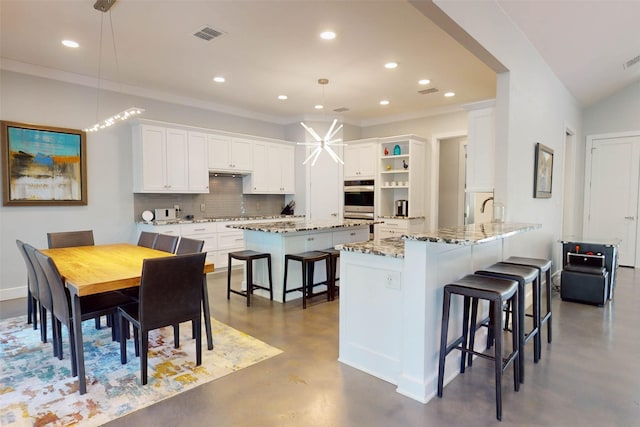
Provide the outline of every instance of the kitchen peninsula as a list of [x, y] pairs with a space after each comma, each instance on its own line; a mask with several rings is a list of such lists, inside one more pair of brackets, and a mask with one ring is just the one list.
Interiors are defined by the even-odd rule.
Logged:
[[[341, 273], [340, 302], [339, 361], [397, 385], [397, 392], [426, 404], [436, 393], [440, 326], [442, 313], [443, 287], [449, 282], [505, 258], [505, 239], [540, 228], [539, 224], [507, 223], [487, 223], [440, 229], [434, 232], [406, 235], [402, 237], [362, 243], [346, 244], [341, 247], [340, 265]], [[450, 330], [461, 330], [462, 304], [456, 300], [451, 309]], [[448, 357], [445, 384], [457, 375], [460, 358]], [[479, 345], [484, 345], [484, 341], [479, 339]]]
[[[369, 240], [369, 228], [372, 221], [362, 220], [346, 220], [312, 221], [303, 219], [274, 223], [257, 223], [229, 224], [227, 227], [244, 230], [244, 239], [245, 249], [271, 253], [272, 262], [273, 290], [274, 301], [284, 302], [283, 295], [284, 255], [330, 248], [341, 244], [365, 241]], [[299, 263], [291, 262], [289, 266], [288, 288], [292, 289], [301, 286], [302, 275]], [[254, 282], [264, 285], [268, 284], [266, 263], [257, 262], [254, 268]], [[326, 281], [326, 274], [324, 268], [317, 268], [315, 272], [315, 282]], [[300, 292], [287, 293], [287, 301], [302, 297]], [[268, 297], [267, 291], [255, 290], [256, 294]]]

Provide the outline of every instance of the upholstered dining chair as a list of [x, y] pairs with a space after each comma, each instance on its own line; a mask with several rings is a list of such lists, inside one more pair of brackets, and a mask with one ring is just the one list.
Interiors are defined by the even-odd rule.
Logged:
[[173, 236], [165, 234], [158, 234], [153, 246], [153, 249], [155, 249], [171, 253], [174, 253], [178, 240], [178, 236]]
[[201, 347], [202, 341], [201, 324], [202, 288], [202, 278], [206, 253], [196, 253], [143, 260], [143, 264], [138, 303], [120, 307], [118, 311], [120, 316], [120, 337], [121, 363], [125, 365], [127, 361], [126, 346], [126, 329], [130, 322], [134, 328], [134, 337], [140, 356], [140, 366], [141, 384], [147, 384], [147, 359], [149, 331], [163, 327], [189, 321], [193, 323], [196, 334], [196, 365], [201, 365], [202, 360]]
[[27, 322], [33, 324], [33, 329], [36, 330], [38, 321], [39, 299], [38, 286], [35, 269], [24, 248], [24, 243], [20, 240], [16, 240], [16, 244], [20, 253], [24, 260], [27, 271]]
[[[62, 334], [62, 323], [67, 327], [71, 354], [72, 375], [77, 377], [77, 368], [75, 346], [75, 335], [72, 323], [72, 312], [70, 295], [57, 268], [53, 259], [39, 251], [35, 251], [35, 255], [50, 290], [53, 303], [53, 317], [52, 321], [55, 325], [54, 345], [57, 357], [61, 360], [63, 359]], [[82, 321], [105, 315], [115, 314], [119, 305], [129, 304], [132, 300], [124, 295], [112, 292], [80, 297], [81, 315]], [[118, 329], [114, 326], [112, 330], [112, 339], [115, 340]]]
[[139, 246], [150, 248], [153, 248], [154, 246], [155, 241], [158, 235], [158, 233], [157, 233], [142, 231], [140, 234], [137, 244]]
[[25, 243], [23, 247], [30, 261], [33, 268], [38, 286], [39, 310], [41, 333], [41, 340], [46, 343], [47, 341], [47, 312], [51, 312], [52, 321], [53, 349], [54, 356], [57, 356], [57, 349], [55, 342], [56, 333], [54, 320], [52, 295], [48, 283], [36, 256], [37, 249], [29, 244]]
[[177, 255], [187, 254], [194, 253], [202, 252], [204, 244], [203, 240], [194, 239], [183, 237], [181, 237], [178, 243], [175, 253]]
[[83, 231], [57, 232], [51, 233], [47, 233], [48, 245], [49, 248], [59, 248], [79, 246], [93, 246], [94, 244], [93, 230], [85, 230]]

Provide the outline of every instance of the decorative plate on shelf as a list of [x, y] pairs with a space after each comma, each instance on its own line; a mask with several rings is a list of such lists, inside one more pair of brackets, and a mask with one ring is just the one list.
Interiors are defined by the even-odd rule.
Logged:
[[152, 212], [148, 210], [145, 210], [142, 214], [142, 219], [146, 222], [150, 222], [153, 220], [154, 216]]

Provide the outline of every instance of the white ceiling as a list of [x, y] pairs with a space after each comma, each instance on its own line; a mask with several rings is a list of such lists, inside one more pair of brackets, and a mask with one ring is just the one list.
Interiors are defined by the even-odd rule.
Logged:
[[[0, 66], [6, 69], [94, 85], [99, 75], [103, 80], [100, 86], [135, 94], [195, 104], [284, 123], [319, 115], [314, 104], [325, 103], [324, 115], [335, 115], [334, 108], [349, 108], [340, 116], [346, 121], [363, 124], [446, 109], [457, 105], [495, 97], [495, 73], [404, 0], [363, 1], [275, 0], [236, 1], [154, 0], [118, 0], [107, 14], [94, 10], [94, 0], [0, 0]], [[640, 38], [631, 18], [640, 16], [640, 2], [595, 1], [591, 2], [497, 1], [524, 31], [572, 93], [584, 106], [638, 79], [640, 64], [622, 73], [622, 63], [640, 53]], [[209, 42], [193, 37], [193, 33], [205, 25], [226, 33]], [[321, 41], [317, 35], [328, 28], [338, 33], [335, 41]], [[80, 49], [71, 50], [59, 44], [66, 37], [80, 42]], [[394, 59], [401, 65], [395, 70], [384, 69], [383, 64]], [[109, 15], [113, 26], [118, 66], [114, 56]], [[417, 92], [426, 88], [437, 88], [439, 92], [423, 95]], [[223, 74], [227, 81], [216, 85], [211, 78]], [[103, 50], [100, 62], [100, 31], [103, 18]], [[433, 82], [424, 88], [416, 82], [425, 77]], [[318, 78], [329, 78], [329, 85], [319, 86]], [[445, 91], [455, 91], [455, 98], [443, 98]], [[391, 104], [383, 108], [377, 102], [387, 98]], [[276, 99], [281, 94], [289, 95], [286, 101]]]

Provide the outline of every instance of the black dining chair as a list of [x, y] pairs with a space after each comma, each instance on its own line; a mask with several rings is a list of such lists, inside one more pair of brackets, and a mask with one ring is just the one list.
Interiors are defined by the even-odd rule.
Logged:
[[16, 244], [20, 253], [24, 260], [27, 271], [27, 323], [33, 324], [33, 329], [36, 330], [38, 321], [38, 312], [39, 296], [37, 279], [33, 265], [24, 248], [24, 243], [20, 240], [16, 240]]
[[[73, 327], [73, 321], [70, 295], [57, 268], [53, 259], [39, 251], [35, 251], [35, 257], [44, 275], [51, 293], [53, 304], [53, 317], [52, 321], [55, 325], [54, 345], [58, 359], [63, 360], [62, 333], [62, 323], [66, 326], [68, 330], [72, 369], [72, 375], [77, 377], [77, 368], [75, 346], [75, 333]], [[82, 321], [106, 315], [115, 315], [117, 310], [118, 306], [129, 304], [132, 300], [121, 294], [114, 292], [84, 296], [80, 298], [81, 316]], [[118, 329], [114, 326], [112, 330], [112, 339], [115, 340]]]
[[47, 233], [48, 246], [50, 249], [55, 248], [61, 248], [79, 246], [93, 246], [94, 244], [93, 230], [85, 230], [81, 231], [59, 232]]
[[174, 253], [177, 245], [178, 240], [178, 236], [173, 236], [165, 234], [158, 234], [153, 246], [153, 249], [155, 249], [171, 253]]
[[189, 254], [202, 252], [203, 247], [205, 242], [202, 240], [181, 237], [178, 243], [175, 253], [177, 255]]
[[[202, 303], [202, 278], [206, 253], [197, 253], [144, 260], [143, 264], [138, 303], [120, 307], [118, 311], [120, 318], [120, 341], [121, 363], [126, 364], [127, 360], [126, 349], [126, 330], [130, 322], [134, 328], [134, 337], [140, 356], [140, 366], [141, 384], [147, 384], [147, 359], [149, 331], [156, 329], [189, 321], [194, 325], [196, 346], [196, 365], [201, 365], [202, 359], [201, 309]], [[178, 337], [174, 337], [174, 347]]]
[[137, 244], [137, 246], [140, 246], [149, 248], [153, 248], [157, 237], [159, 233], [157, 233], [142, 231], [140, 234]]
[[33, 268], [38, 286], [39, 310], [41, 333], [41, 340], [46, 343], [47, 341], [47, 312], [51, 313], [52, 321], [52, 334], [54, 342], [53, 345], [53, 352], [54, 356], [57, 356], [57, 348], [55, 344], [56, 331], [55, 328], [56, 326], [54, 320], [52, 295], [45, 275], [36, 257], [37, 249], [31, 245], [25, 243], [23, 247], [30, 261]]

